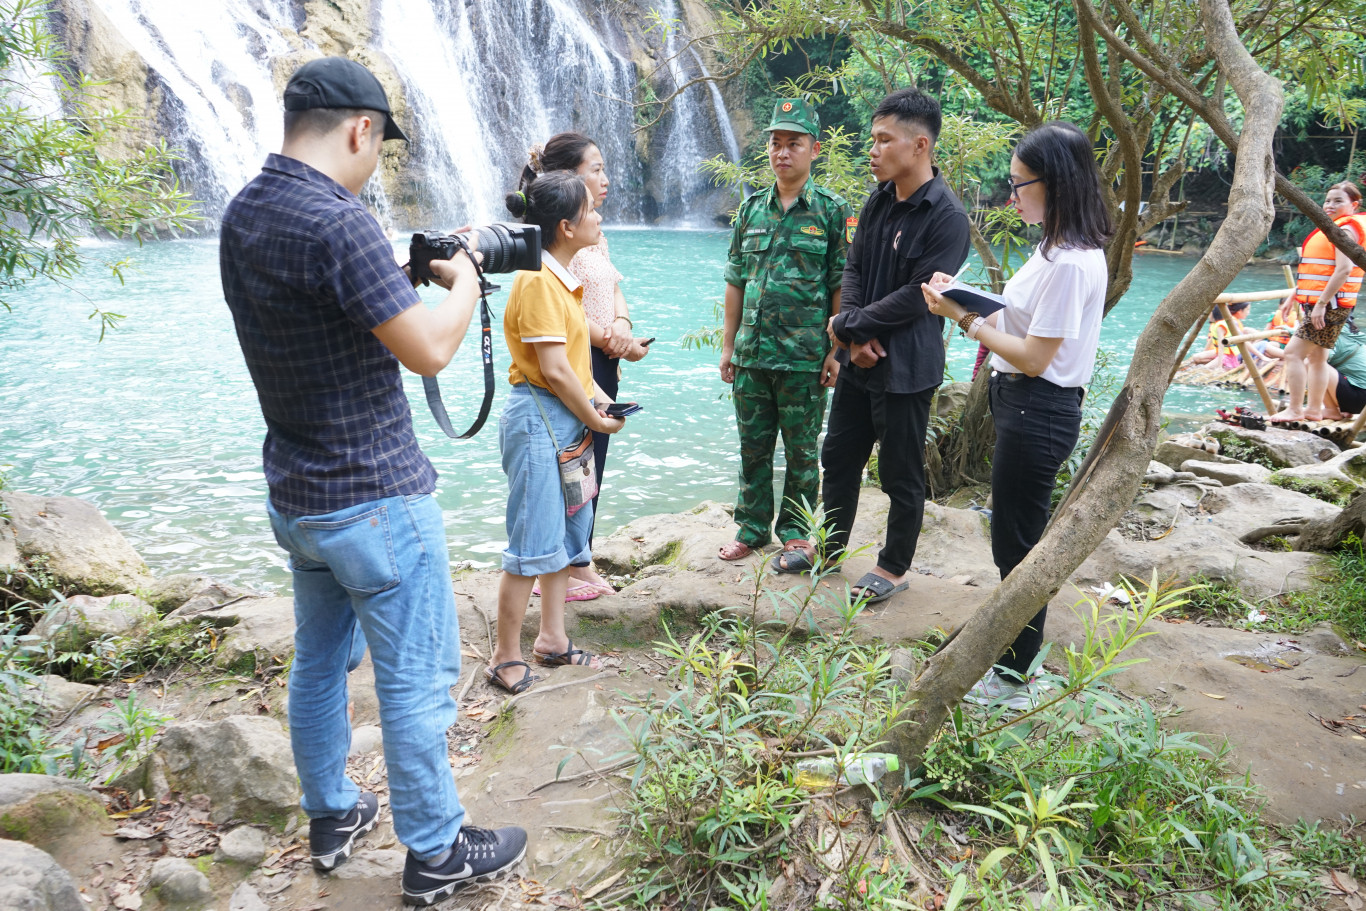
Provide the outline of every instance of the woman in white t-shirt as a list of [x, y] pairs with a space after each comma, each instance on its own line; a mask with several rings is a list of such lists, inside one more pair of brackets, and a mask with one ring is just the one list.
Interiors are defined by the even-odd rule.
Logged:
[[[1031, 130], [1018, 144], [1010, 163], [1011, 201], [1025, 223], [1043, 225], [1043, 241], [1005, 286], [1006, 307], [985, 319], [940, 294], [953, 280], [942, 273], [923, 286], [929, 311], [956, 321], [969, 337], [991, 350], [990, 402], [997, 436], [992, 465], [992, 549], [1002, 580], [1021, 562], [1044, 533], [1058, 472], [1078, 442], [1082, 401], [1094, 367], [1108, 279], [1104, 245], [1114, 233], [1090, 139], [1072, 123], [1050, 121]], [[967, 698], [982, 703], [998, 700], [1018, 709], [1031, 700], [1022, 685], [1034, 667], [1043, 639], [1046, 606], [1034, 617], [991, 672], [975, 686]]]

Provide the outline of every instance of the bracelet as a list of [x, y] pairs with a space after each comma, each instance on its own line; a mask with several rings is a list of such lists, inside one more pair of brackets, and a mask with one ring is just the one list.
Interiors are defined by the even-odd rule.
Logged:
[[619, 320], [623, 320], [628, 323], [628, 327], [632, 329], [634, 328], [633, 323], [626, 315], [622, 315], [615, 316], [613, 321]]
[[980, 329], [987, 322], [984, 318], [977, 316], [968, 328], [965, 333], [969, 339], [976, 340]]
[[981, 318], [979, 314], [975, 312], [969, 311], [959, 318], [957, 324], [962, 331], [966, 334], [974, 320]]

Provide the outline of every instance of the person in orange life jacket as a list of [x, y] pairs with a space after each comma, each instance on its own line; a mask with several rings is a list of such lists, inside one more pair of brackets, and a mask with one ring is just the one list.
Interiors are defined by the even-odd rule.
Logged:
[[[1307, 311], [1285, 351], [1285, 384], [1289, 397], [1285, 409], [1270, 417], [1271, 422], [1335, 419], [1337, 414], [1329, 414], [1324, 402], [1328, 382], [1327, 361], [1342, 326], [1352, 314], [1364, 271], [1355, 265], [1317, 229], [1304, 240], [1297, 280], [1296, 300]], [[1323, 207], [1325, 212], [1360, 243], [1366, 243], [1366, 228], [1357, 212], [1361, 191], [1351, 182], [1341, 182], [1328, 189]], [[1307, 386], [1307, 405], [1303, 400]]]
[[[1241, 356], [1238, 348], [1221, 346], [1221, 342], [1232, 335], [1222, 318], [1222, 314], [1217, 308], [1211, 312], [1210, 320], [1211, 324], [1207, 338], [1207, 348], [1189, 358], [1189, 363], [1199, 365], [1208, 363], [1221, 357], [1221, 366], [1229, 370], [1241, 364]], [[1229, 304], [1230, 313], [1240, 330], [1250, 308], [1250, 303]]]

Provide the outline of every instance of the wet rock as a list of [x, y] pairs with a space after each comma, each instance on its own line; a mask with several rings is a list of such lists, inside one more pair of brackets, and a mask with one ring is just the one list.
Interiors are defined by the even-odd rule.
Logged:
[[1279, 470], [1272, 477], [1273, 483], [1295, 489], [1297, 483], [1308, 483], [1326, 491], [1331, 491], [1342, 497], [1350, 497], [1361, 487], [1366, 485], [1366, 449], [1357, 448], [1342, 452], [1327, 461]]
[[46, 852], [23, 842], [0, 839], [0, 907], [9, 911], [87, 911], [71, 876]]
[[148, 883], [165, 905], [177, 908], [199, 908], [213, 901], [214, 895], [207, 876], [186, 859], [177, 857], [164, 857], [153, 864]]
[[1295, 430], [1252, 430], [1224, 424], [1213, 423], [1206, 426], [1203, 431], [1208, 436], [1219, 439], [1225, 450], [1234, 442], [1253, 449], [1267, 461], [1278, 468], [1288, 468], [1328, 461], [1340, 452], [1340, 448], [1330, 441], [1313, 433]]
[[68, 839], [98, 838], [99, 833], [110, 829], [103, 804], [85, 784], [68, 779], [37, 774], [11, 773], [0, 775], [0, 838], [23, 841], [45, 850], [53, 850]]
[[148, 581], [147, 567], [129, 543], [91, 503], [73, 497], [43, 497], [6, 490], [0, 497], [14, 533], [18, 551], [23, 558], [46, 557], [46, 568], [61, 589], [99, 596], [133, 591]]
[[1198, 476], [1215, 480], [1225, 486], [1247, 483], [1266, 483], [1273, 473], [1262, 465], [1235, 461], [1221, 462], [1202, 461], [1193, 459], [1181, 465], [1182, 471], [1188, 471]]
[[102, 597], [86, 595], [74, 595], [50, 609], [33, 629], [34, 634], [51, 641], [62, 649], [80, 649], [101, 637], [113, 635], [134, 637], [156, 621], [156, 612], [150, 605], [129, 593]]
[[253, 886], [247, 882], [242, 882], [234, 891], [229, 901], [229, 911], [268, 911], [269, 907], [261, 898]]
[[279, 827], [297, 810], [299, 791], [289, 740], [279, 722], [269, 717], [233, 716], [219, 721], [178, 723], [167, 728], [156, 751], [169, 788], [188, 794], [203, 793], [210, 797], [214, 822], [235, 818]]
[[260, 864], [264, 857], [267, 849], [266, 837], [262, 831], [252, 826], [240, 826], [221, 834], [215, 855], [215, 859], [254, 867]]
[[44, 675], [36, 678], [29, 690], [30, 697], [42, 704], [51, 715], [60, 716], [69, 712], [84, 701], [91, 699], [101, 691], [102, 687], [71, 682], [57, 675]]

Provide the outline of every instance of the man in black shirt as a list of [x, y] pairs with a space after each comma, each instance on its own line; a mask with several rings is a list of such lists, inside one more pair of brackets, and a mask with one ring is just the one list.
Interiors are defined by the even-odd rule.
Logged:
[[885, 542], [874, 569], [855, 584], [854, 595], [876, 603], [905, 588], [924, 514], [924, 448], [931, 400], [944, 375], [943, 319], [929, 313], [919, 286], [937, 272], [956, 274], [969, 252], [969, 227], [964, 207], [932, 165], [933, 148], [943, 121], [938, 101], [911, 87], [888, 94], [872, 117], [871, 169], [879, 184], [866, 201], [855, 227], [843, 278], [841, 312], [830, 320], [828, 330], [843, 366], [835, 390], [822, 454], [824, 503], [834, 554], [847, 548], [857, 510], [862, 474], [875, 442], [880, 442], [879, 473], [882, 487], [891, 499]]

